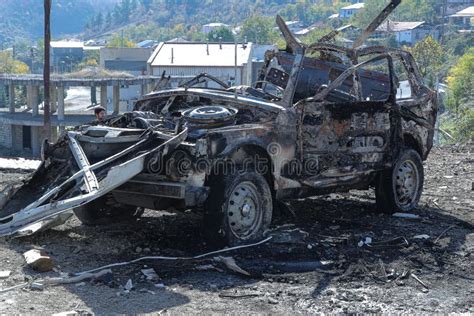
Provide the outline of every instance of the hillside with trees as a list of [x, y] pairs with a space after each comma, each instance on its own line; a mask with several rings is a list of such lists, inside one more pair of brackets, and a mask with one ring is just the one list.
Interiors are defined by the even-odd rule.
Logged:
[[[280, 13], [286, 21], [295, 20], [306, 26], [317, 25], [313, 30], [300, 39], [307, 44], [313, 43], [333, 29], [349, 23], [360, 28], [365, 28], [390, 0], [365, 0], [365, 7], [352, 16], [350, 20], [327, 19], [330, 15], [337, 13], [340, 8], [352, 3], [339, 0], [239, 0], [53, 0], [52, 13], [52, 31], [53, 39], [78, 37], [84, 39], [105, 39], [109, 47], [123, 46], [134, 47], [136, 43], [149, 39], [161, 41], [179, 37], [192, 41], [224, 41], [245, 40], [261, 44], [276, 43], [282, 45], [281, 37], [275, 26], [275, 15]], [[443, 39], [439, 42], [434, 38], [428, 37], [411, 47], [405, 47], [397, 42], [393, 36], [377, 37], [368, 40], [368, 45], [383, 45], [407, 49], [415, 56], [426, 83], [433, 88], [439, 83], [445, 83], [449, 89], [440, 110], [444, 111], [443, 124], [454, 136], [467, 137], [463, 132], [473, 122], [472, 67], [472, 47], [474, 43], [474, 33], [459, 33], [449, 25], [445, 25]], [[41, 42], [36, 45], [43, 32], [43, 0], [1, 0], [0, 5], [0, 47], [7, 48], [14, 44], [13, 57], [29, 56], [31, 45], [37, 46], [37, 62], [41, 62], [42, 47]], [[389, 18], [395, 21], [423, 21], [432, 28], [442, 25], [440, 0], [404, 0]], [[208, 34], [202, 33], [202, 25], [214, 22], [226, 23], [231, 27], [215, 29]], [[343, 40], [343, 37], [335, 37], [336, 42]], [[231, 30], [238, 27], [237, 33]]]
[[[0, 3], [0, 45], [7, 47], [21, 40], [31, 40], [35, 41], [43, 36], [44, 9], [42, 0], [2, 0]], [[83, 32], [85, 23], [98, 11], [114, 4], [118, 0], [53, 0], [51, 14], [51, 30], [53, 39], [69, 34], [75, 34]]]

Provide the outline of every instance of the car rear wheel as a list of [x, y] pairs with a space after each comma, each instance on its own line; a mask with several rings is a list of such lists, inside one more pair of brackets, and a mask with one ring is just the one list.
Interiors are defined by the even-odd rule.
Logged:
[[375, 190], [376, 196], [377, 209], [382, 212], [390, 214], [394, 212], [400, 211], [404, 212], [413, 210], [418, 204], [423, 188], [424, 174], [422, 161], [420, 156], [415, 150], [409, 149], [404, 149], [401, 153], [393, 167], [389, 170], [382, 172], [379, 176]]
[[103, 225], [111, 223], [130, 220], [139, 218], [144, 213], [144, 208], [121, 204], [115, 201], [111, 195], [107, 195], [97, 199], [79, 207], [72, 209], [77, 218], [85, 225], [95, 226], [96, 225]]
[[224, 176], [216, 181], [211, 186], [211, 191], [208, 199], [206, 212], [204, 218], [204, 231], [210, 242], [217, 244], [237, 245], [256, 241], [260, 240], [263, 236], [264, 231], [268, 228], [271, 222], [273, 206], [272, 199], [272, 194], [268, 183], [265, 177], [253, 171]]

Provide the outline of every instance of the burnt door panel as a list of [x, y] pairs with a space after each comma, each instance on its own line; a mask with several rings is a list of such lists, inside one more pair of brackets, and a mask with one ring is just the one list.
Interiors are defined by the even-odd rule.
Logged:
[[385, 163], [390, 141], [390, 126], [389, 105], [382, 102], [360, 102], [334, 103], [306, 103], [300, 110], [300, 118], [299, 145], [303, 168], [303, 177], [307, 178], [320, 177], [341, 177], [355, 175], [376, 169], [382, 169]]

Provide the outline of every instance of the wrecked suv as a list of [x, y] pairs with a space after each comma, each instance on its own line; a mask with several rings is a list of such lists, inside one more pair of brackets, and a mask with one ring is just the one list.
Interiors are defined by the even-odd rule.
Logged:
[[[287, 43], [286, 50], [267, 52], [265, 63], [254, 86], [229, 87], [216, 78], [202, 74], [174, 89], [166, 88], [147, 94], [135, 104], [134, 111], [107, 119], [104, 125], [87, 124], [65, 133], [56, 143], [43, 146], [43, 163], [22, 187], [15, 190], [0, 212], [0, 235], [23, 234], [31, 233], [52, 222], [61, 213], [71, 209], [83, 223], [96, 225], [118, 219], [132, 219], [141, 215], [144, 209], [178, 211], [193, 208], [204, 213], [206, 232], [230, 245], [259, 239], [270, 224], [275, 201], [357, 189], [375, 188], [377, 208], [380, 212], [409, 211], [417, 206], [423, 187], [423, 164], [432, 146], [433, 130], [437, 109], [436, 94], [424, 85], [412, 56], [404, 51], [382, 47], [345, 48], [330, 44], [328, 38], [307, 47], [293, 37], [279, 16], [277, 22]], [[166, 87], [170, 79], [163, 76], [160, 86]], [[197, 87], [205, 82], [218, 88]]]

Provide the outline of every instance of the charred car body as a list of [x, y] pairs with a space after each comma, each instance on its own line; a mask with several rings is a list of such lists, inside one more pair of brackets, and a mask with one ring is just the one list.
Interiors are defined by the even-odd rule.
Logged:
[[[106, 223], [113, 219], [138, 217], [144, 208], [181, 210], [195, 208], [204, 211], [207, 230], [212, 235], [231, 244], [259, 239], [270, 224], [274, 201], [375, 186], [378, 209], [385, 212], [408, 211], [415, 207], [420, 197], [423, 184], [423, 164], [431, 148], [437, 108], [436, 94], [423, 84], [412, 56], [404, 51], [382, 47], [344, 48], [329, 43], [331, 34], [311, 46], [302, 45], [292, 35], [281, 18], [276, 19], [287, 43], [287, 49], [277, 52], [268, 52], [258, 82], [253, 86], [228, 87], [225, 83], [206, 75], [200, 75], [175, 89], [161, 89], [142, 97], [135, 105], [134, 111], [108, 119], [104, 125], [87, 124], [63, 135], [57, 143], [44, 146], [42, 164], [26, 183], [5, 203], [0, 214], [0, 235], [30, 233], [57, 217], [62, 212], [72, 209], [84, 224]], [[381, 23], [396, 5], [394, 0], [368, 28], [359, 42]], [[216, 89], [194, 87], [207, 80], [217, 82], [222, 88]], [[166, 86], [168, 78], [163, 77], [161, 85]]]

